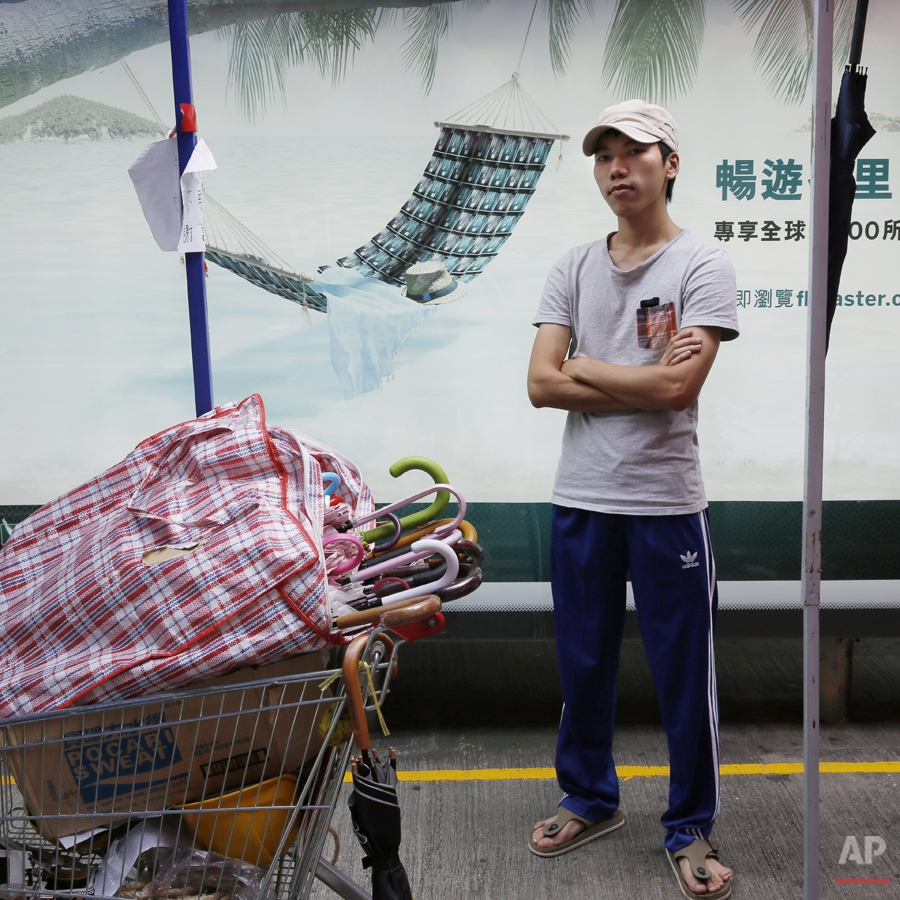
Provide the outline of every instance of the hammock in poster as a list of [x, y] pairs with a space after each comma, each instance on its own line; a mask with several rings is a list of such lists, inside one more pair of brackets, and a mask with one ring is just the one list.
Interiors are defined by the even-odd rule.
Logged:
[[204, 191], [204, 224], [207, 245], [205, 253], [206, 260], [222, 267], [245, 279], [256, 286], [310, 309], [322, 312], [327, 311], [327, 297], [310, 287], [315, 279], [313, 275], [295, 270], [214, 199], [209, 192]]
[[402, 286], [404, 273], [414, 263], [425, 260], [442, 261], [454, 278], [471, 282], [496, 255], [521, 217], [543, 171], [554, 141], [569, 139], [548, 124], [518, 82], [518, 72], [511, 80], [488, 96], [455, 114], [449, 121], [434, 123], [441, 131], [425, 173], [398, 214], [378, 234], [352, 254], [339, 260], [341, 266], [358, 269], [361, 274]]
[[[542, 173], [554, 141], [569, 139], [544, 118], [531, 98], [519, 84], [517, 71], [506, 84], [435, 126], [441, 129], [430, 161], [410, 197], [385, 228], [364, 245], [337, 262], [340, 266], [395, 286], [403, 285], [405, 270], [418, 261], [439, 260], [455, 278], [471, 282], [498, 253], [522, 215]], [[262, 288], [311, 309], [325, 312], [328, 298], [313, 288], [315, 276], [295, 271], [206, 193], [207, 259]]]

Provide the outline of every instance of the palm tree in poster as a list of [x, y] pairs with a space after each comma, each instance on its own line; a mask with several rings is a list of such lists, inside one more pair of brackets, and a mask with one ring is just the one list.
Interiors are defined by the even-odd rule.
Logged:
[[[0, 109], [57, 82], [118, 62], [136, 51], [170, 41], [166, 0], [113, 0], [107, 3], [96, 0], [0, 0]], [[186, 0], [192, 36], [212, 31], [227, 32], [230, 26], [266, 18], [277, 8], [281, 14], [318, 12], [324, 15], [310, 19], [310, 29], [298, 35], [300, 41], [292, 51], [300, 58], [311, 54], [317, 61], [324, 55], [331, 72], [341, 72], [347, 56], [364, 41], [374, 13], [386, 0], [274, 0], [265, 4], [252, 0]], [[446, 4], [449, 0], [389, 0], [394, 7]], [[252, 51], [246, 57], [251, 66], [255, 63]], [[242, 32], [252, 37], [253, 31]]]
[[[603, 77], [620, 97], [640, 96], [663, 104], [689, 91], [695, 79], [705, 31], [707, 4], [728, 3], [748, 33], [756, 35], [752, 57], [764, 83], [776, 97], [791, 105], [801, 102], [808, 87], [812, 63], [812, 0], [616, 0], [606, 38]], [[401, 19], [408, 33], [403, 52], [404, 67], [418, 75], [426, 93], [433, 85], [441, 39], [447, 34], [460, 8], [477, 9], [489, 5], [492, 0], [466, 0], [462, 3], [435, 2], [427, 6], [393, 9], [306, 10], [233, 25], [225, 31], [231, 42], [230, 78], [244, 113], [253, 118], [278, 91], [284, 97], [284, 74], [292, 65], [313, 64], [335, 83], [341, 80], [353, 55], [375, 36], [377, 29]], [[596, 0], [538, 0], [548, 22], [550, 59], [555, 74], [565, 73], [571, 60], [573, 38], [582, 15], [593, 16]], [[837, 0], [834, 59], [839, 67], [847, 57], [853, 24], [854, 0]]]
[[[617, 0], [606, 43], [603, 73], [608, 83], [623, 96], [640, 96], [664, 103], [689, 90], [695, 77], [706, 24], [706, 4], [718, 0]], [[764, 82], [776, 97], [790, 104], [800, 103], [806, 93], [812, 68], [813, 36], [813, 0], [728, 0], [747, 32], [756, 34], [752, 59]], [[852, 0], [836, 0], [834, 56], [836, 65], [840, 67], [846, 59], [851, 39], [855, 4]]]
[[[373, 39], [378, 29], [401, 20], [408, 35], [403, 48], [403, 68], [417, 74], [426, 93], [430, 92], [435, 77], [440, 41], [449, 31], [459, 7], [476, 10], [487, 6], [492, 0], [464, 0], [461, 4], [435, 0], [428, 5], [403, 8], [379, 9], [304, 10], [231, 25], [221, 32], [230, 42], [229, 79], [244, 114], [252, 119], [279, 93], [284, 101], [284, 75], [294, 65], [313, 65], [334, 84], [340, 82], [355, 54]], [[561, 74], [567, 69], [571, 56], [571, 43], [581, 11], [592, 14], [592, 0], [543, 0], [549, 27], [549, 50], [554, 73]]]

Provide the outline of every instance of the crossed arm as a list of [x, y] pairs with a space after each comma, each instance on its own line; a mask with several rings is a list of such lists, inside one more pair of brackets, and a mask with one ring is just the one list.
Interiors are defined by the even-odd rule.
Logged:
[[584, 357], [566, 359], [571, 337], [570, 327], [544, 322], [539, 328], [528, 370], [528, 394], [534, 407], [551, 407], [580, 412], [604, 412], [631, 409], [656, 410], [683, 410], [690, 406], [697, 397], [715, 358], [721, 334], [717, 328], [694, 326], [684, 329], [672, 340], [657, 365], [624, 366]]

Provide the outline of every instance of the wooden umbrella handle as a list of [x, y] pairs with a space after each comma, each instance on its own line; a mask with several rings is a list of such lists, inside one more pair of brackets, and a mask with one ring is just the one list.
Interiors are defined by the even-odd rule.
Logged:
[[[414, 607], [418, 610], [418, 606], [436, 595], [423, 596], [410, 598], [394, 603], [340, 616], [335, 619], [334, 625], [340, 629], [347, 629], [369, 624], [385, 622], [383, 616], [389, 612], [404, 610]], [[416, 621], [420, 618], [425, 618], [440, 609], [439, 605], [437, 610], [428, 609], [428, 610], [407, 621]], [[398, 621], [393, 624], [405, 624]]]
[[396, 608], [405, 601], [399, 601], [397, 605], [392, 604], [384, 608], [381, 623], [388, 628], [392, 628], [416, 622], [434, 615], [441, 611], [442, 601], [435, 595], [430, 595], [409, 605], [402, 608]]
[[[342, 669], [347, 703], [350, 713], [352, 730], [357, 747], [361, 750], [368, 750], [371, 745], [364, 704], [359, 678], [359, 666], [361, 657], [366, 647], [369, 635], [363, 634], [355, 638], [346, 648]], [[386, 634], [379, 634], [374, 638], [385, 646], [385, 656], [389, 657], [393, 649], [393, 642]]]

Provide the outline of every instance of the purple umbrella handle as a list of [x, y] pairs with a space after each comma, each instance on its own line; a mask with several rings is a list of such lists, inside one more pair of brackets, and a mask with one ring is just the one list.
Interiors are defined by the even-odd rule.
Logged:
[[379, 515], [385, 515], [394, 526], [395, 530], [394, 533], [388, 541], [382, 544], [374, 544], [369, 548], [374, 552], [383, 552], [392, 549], [398, 542], [402, 535], [402, 528], [399, 517], [392, 513], [387, 513], [379, 512]]

